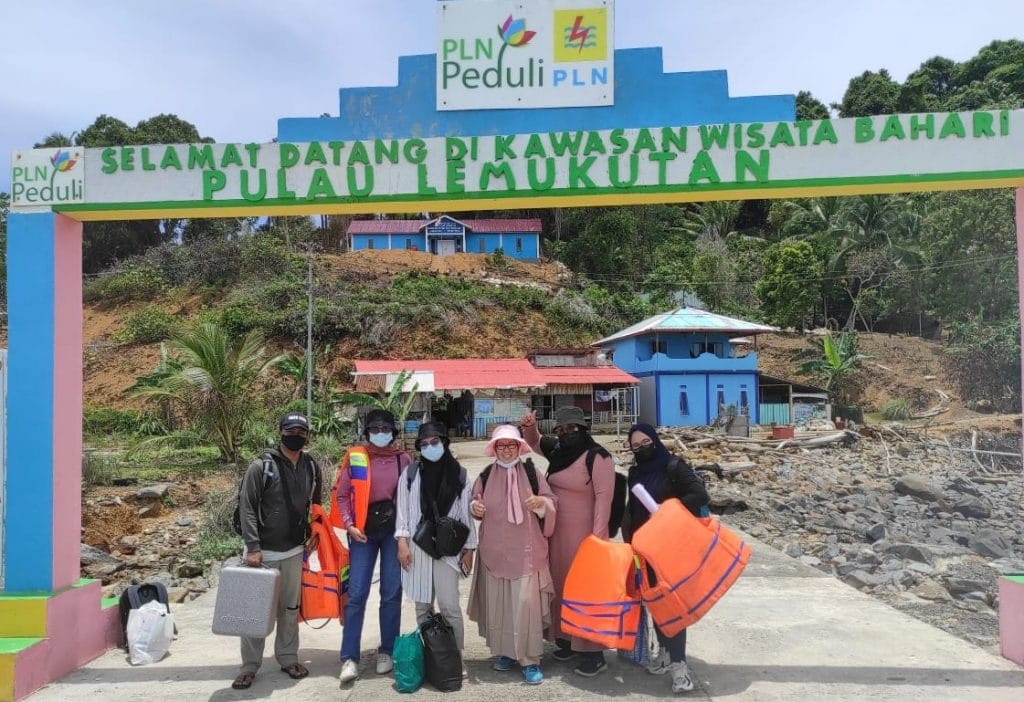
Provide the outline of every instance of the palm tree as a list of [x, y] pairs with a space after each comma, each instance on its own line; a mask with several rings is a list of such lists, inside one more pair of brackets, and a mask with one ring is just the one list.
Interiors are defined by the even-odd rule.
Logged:
[[253, 414], [257, 382], [280, 357], [267, 359], [262, 335], [255, 329], [236, 342], [221, 326], [206, 322], [172, 338], [169, 345], [182, 366], [155, 385], [133, 388], [131, 396], [160, 400], [166, 399], [177, 407], [185, 418], [186, 424], [184, 429], [142, 442], [136, 449], [155, 444], [169, 444], [186, 445], [198, 443], [217, 447], [224, 462], [235, 463], [239, 458], [242, 435]]

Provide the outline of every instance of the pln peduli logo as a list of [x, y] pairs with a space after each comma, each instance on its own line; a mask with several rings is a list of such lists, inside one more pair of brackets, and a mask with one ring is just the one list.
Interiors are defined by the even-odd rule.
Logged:
[[11, 209], [44, 209], [51, 205], [84, 201], [84, 180], [83, 149], [79, 147], [59, 147], [55, 149], [37, 149], [14, 152], [12, 160]]

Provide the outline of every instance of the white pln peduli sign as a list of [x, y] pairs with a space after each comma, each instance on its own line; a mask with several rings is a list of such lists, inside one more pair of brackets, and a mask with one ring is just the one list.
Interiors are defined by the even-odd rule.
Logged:
[[437, 110], [523, 109], [532, 108], [603, 106], [614, 105], [614, 57], [613, 0], [526, 0], [514, 3], [483, 0], [476, 2], [440, 2], [437, 9]]

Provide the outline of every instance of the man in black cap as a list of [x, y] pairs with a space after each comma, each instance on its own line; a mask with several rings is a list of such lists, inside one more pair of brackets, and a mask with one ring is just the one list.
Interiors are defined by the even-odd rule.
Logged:
[[[276, 616], [275, 657], [282, 670], [295, 680], [307, 676], [309, 671], [298, 661], [298, 614], [301, 592], [301, 577], [304, 546], [309, 536], [308, 516], [312, 503], [321, 504], [322, 478], [319, 466], [303, 449], [308, 439], [309, 421], [304, 415], [291, 411], [279, 421], [280, 446], [268, 449], [250, 463], [243, 478], [239, 499], [239, 514], [247, 566], [272, 568], [280, 571], [280, 597]], [[242, 637], [241, 642], [242, 667], [232, 686], [236, 689], [249, 689], [262, 662], [265, 639]]]

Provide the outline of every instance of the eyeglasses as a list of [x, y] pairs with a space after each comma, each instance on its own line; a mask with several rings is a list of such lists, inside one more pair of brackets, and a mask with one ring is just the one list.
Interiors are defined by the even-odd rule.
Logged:
[[442, 439], [438, 437], [431, 437], [433, 438], [424, 439], [420, 441], [420, 446], [435, 446], [442, 445], [443, 443]]
[[500, 450], [504, 451], [511, 450], [516, 450], [520, 447], [518, 442], [499, 442], [494, 445], [495, 450]]
[[379, 434], [392, 432], [393, 428], [389, 426], [385, 425], [375, 425], [367, 427], [368, 434]]
[[573, 433], [579, 431], [579, 427], [574, 424], [568, 424], [554, 427], [553, 432], [556, 436], [560, 436], [566, 433]]
[[635, 452], [645, 448], [653, 445], [653, 441], [650, 439], [646, 439], [636, 444], [631, 445], [631, 450]]

